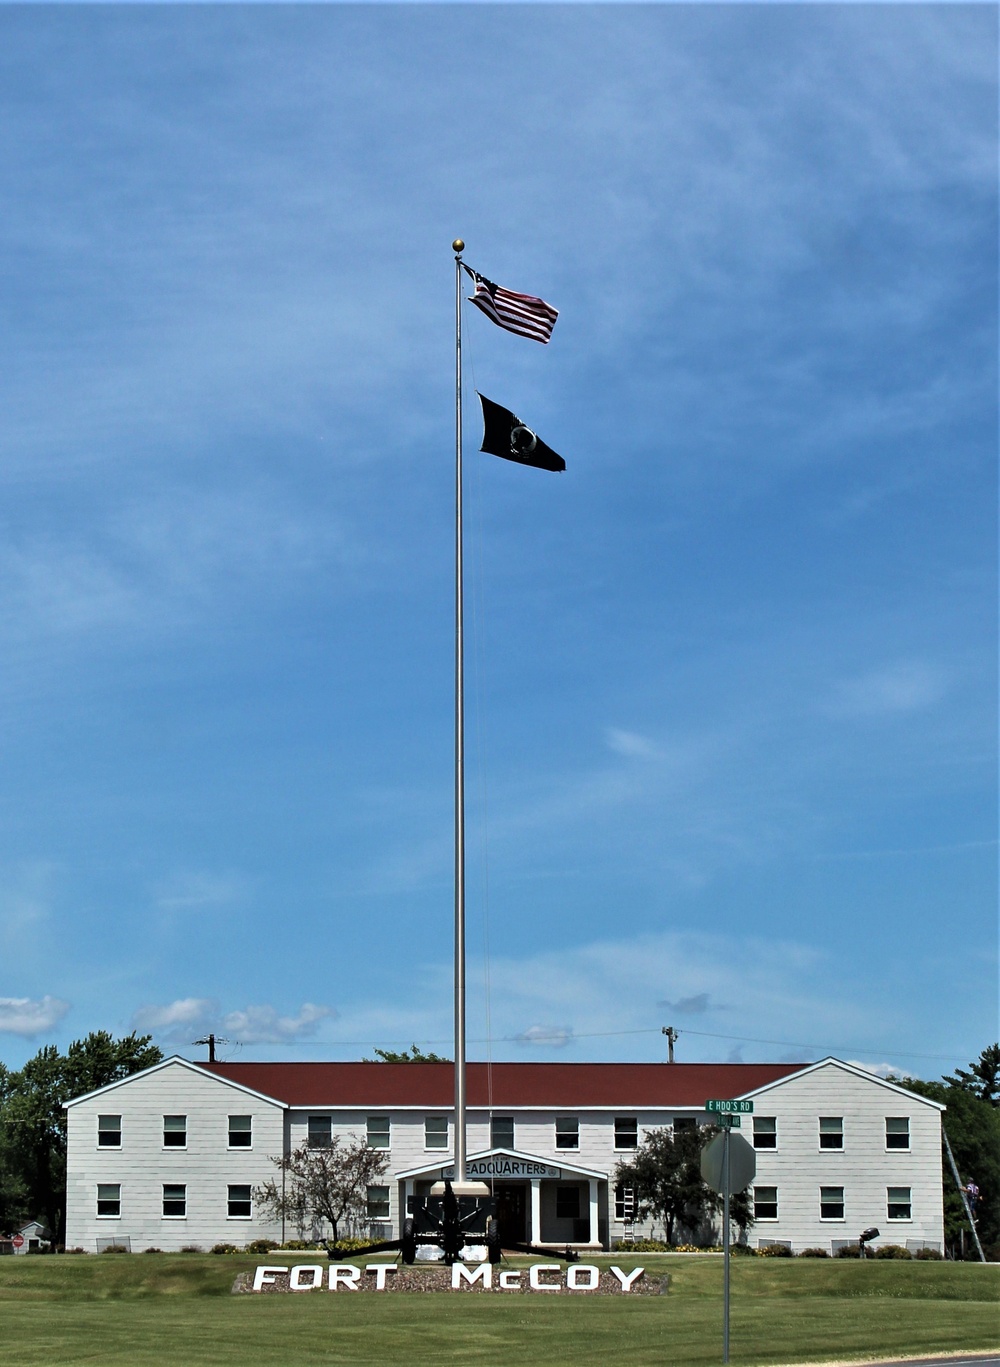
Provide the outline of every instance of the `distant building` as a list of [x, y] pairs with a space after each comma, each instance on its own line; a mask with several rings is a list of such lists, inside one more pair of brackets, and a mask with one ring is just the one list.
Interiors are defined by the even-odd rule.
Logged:
[[38, 1221], [30, 1221], [16, 1231], [13, 1239], [9, 1240], [11, 1252], [16, 1255], [24, 1255], [29, 1253], [50, 1252], [52, 1247], [52, 1232], [44, 1225]]
[[[653, 1128], [711, 1123], [705, 1104], [709, 1098], [744, 1098], [754, 1102], [739, 1131], [757, 1150], [752, 1245], [774, 1242], [833, 1250], [875, 1224], [883, 1242], [943, 1248], [941, 1106], [845, 1062], [829, 1058], [814, 1064], [652, 1064], [474, 1063], [467, 1066], [469, 1175], [488, 1181], [494, 1190], [503, 1240], [607, 1249], [627, 1235], [661, 1233], [636, 1223], [633, 1192], [615, 1184], [615, 1170]], [[278, 1172], [269, 1160], [303, 1143], [323, 1146], [334, 1135], [362, 1135], [389, 1158], [385, 1177], [369, 1190], [365, 1233], [396, 1238], [407, 1209], [451, 1169], [453, 1072], [451, 1064], [315, 1063], [194, 1063], [175, 1057], [68, 1103], [67, 1244], [92, 1250], [119, 1241], [136, 1251], [299, 1237], [299, 1230], [262, 1218], [253, 1191]]]

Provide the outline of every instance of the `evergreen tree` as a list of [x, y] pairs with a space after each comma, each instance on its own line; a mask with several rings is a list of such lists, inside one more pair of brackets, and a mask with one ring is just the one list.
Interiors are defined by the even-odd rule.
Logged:
[[[930, 1082], [912, 1078], [893, 1079], [908, 1089], [946, 1106], [942, 1120], [963, 1185], [973, 1179], [981, 1191], [977, 1211], [977, 1231], [987, 1257], [993, 1259], [1000, 1250], [1000, 1107], [997, 1096], [997, 1068], [1000, 1063], [1000, 1048], [994, 1045], [984, 1049], [977, 1061], [940, 1081]], [[965, 1229], [968, 1242], [968, 1218], [945, 1155], [943, 1161], [945, 1236], [949, 1248], [955, 1253], [961, 1245], [961, 1231]]]

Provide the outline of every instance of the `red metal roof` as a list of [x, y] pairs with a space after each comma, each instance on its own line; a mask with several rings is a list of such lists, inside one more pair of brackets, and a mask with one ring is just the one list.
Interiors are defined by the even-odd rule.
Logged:
[[[482, 1109], [490, 1105], [490, 1090], [493, 1109], [521, 1107], [584, 1109], [589, 1107], [656, 1108], [701, 1108], [707, 1099], [738, 1097], [801, 1070], [802, 1064], [528, 1063], [467, 1064], [468, 1106]], [[452, 1105], [454, 1086], [451, 1063], [371, 1063], [355, 1062], [291, 1063], [242, 1062], [201, 1064], [208, 1071], [296, 1107], [432, 1107], [446, 1109]]]

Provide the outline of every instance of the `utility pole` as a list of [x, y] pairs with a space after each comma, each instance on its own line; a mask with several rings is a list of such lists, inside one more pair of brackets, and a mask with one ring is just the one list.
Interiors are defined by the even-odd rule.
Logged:
[[668, 1043], [668, 1061], [671, 1065], [675, 1062], [674, 1053], [674, 1045], [678, 1037], [678, 1032], [671, 1026], [662, 1027], [661, 1032], [667, 1037]]
[[222, 1044], [230, 1042], [225, 1039], [216, 1037], [214, 1033], [209, 1033], [207, 1036], [193, 1042], [194, 1045], [207, 1045], [209, 1050], [208, 1063], [216, 1063], [216, 1056], [215, 1049], [217, 1043]]

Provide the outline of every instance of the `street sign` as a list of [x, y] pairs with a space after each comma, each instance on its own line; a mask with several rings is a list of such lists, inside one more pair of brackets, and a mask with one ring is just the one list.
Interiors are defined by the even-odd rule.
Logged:
[[728, 1139], [729, 1151], [729, 1195], [742, 1191], [752, 1182], [756, 1172], [756, 1158], [754, 1148], [740, 1135], [721, 1133], [711, 1140], [702, 1152], [701, 1161], [701, 1173], [707, 1184], [719, 1194], [726, 1195], [724, 1174], [725, 1158], [725, 1147]]
[[741, 1128], [742, 1125], [741, 1118], [738, 1114], [728, 1113], [721, 1113], [718, 1117], [718, 1123], [721, 1128]]
[[754, 1106], [753, 1101], [737, 1099], [711, 1099], [706, 1102], [705, 1110], [709, 1112], [753, 1114]]
[[24, 1244], [25, 1241], [22, 1235], [16, 1233], [11, 1240], [12, 1246], [15, 1248], [21, 1248]]

